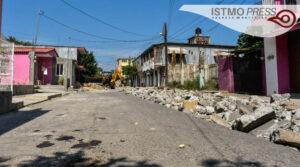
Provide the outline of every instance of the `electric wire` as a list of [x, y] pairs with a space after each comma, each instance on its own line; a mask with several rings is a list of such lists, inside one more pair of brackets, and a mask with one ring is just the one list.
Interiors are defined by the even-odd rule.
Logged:
[[[151, 41], [153, 39], [158, 38], [158, 36], [154, 36], [154, 37], [148, 39], [134, 40], [122, 40], [110, 38], [97, 35], [93, 34], [83, 31], [77, 29], [61, 22], [55, 19], [48, 16], [43, 13], [43, 14], [40, 15], [47, 19], [51, 21], [64, 27], [79, 33], [89, 36], [100, 39], [104, 39], [112, 41], [125, 42], [136, 42]], [[108, 42], [107, 40], [106, 42]]]
[[126, 30], [119, 27], [106, 22], [88, 13], [77, 7], [76, 7], [70, 3], [65, 1], [66, 0], [61, 0], [61, 2], [62, 2], [73, 9], [90, 18], [98, 22], [114, 29], [119, 31], [134, 35], [139, 36], [148, 36], [146, 35], [140, 34]]

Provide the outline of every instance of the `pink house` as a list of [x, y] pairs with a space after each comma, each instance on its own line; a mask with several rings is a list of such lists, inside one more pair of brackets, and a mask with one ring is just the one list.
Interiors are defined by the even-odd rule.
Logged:
[[[290, 31], [282, 35], [276, 37], [268, 38], [264, 38], [264, 44], [265, 66], [265, 72], [266, 76], [265, 80], [266, 84], [266, 94], [271, 95], [275, 93], [300, 93], [300, 32], [300, 26], [299, 21]], [[300, 5], [300, 0], [273, 0], [272, 2], [275, 4], [295, 4]], [[263, 4], [269, 4], [271, 0], [263, 0]]]
[[218, 71], [219, 91], [227, 91], [231, 93], [235, 92], [240, 93], [252, 94], [261, 95], [265, 94], [265, 70], [264, 65], [265, 63], [263, 59], [264, 56], [262, 48], [258, 48], [254, 49], [243, 49], [232, 52], [227, 53], [227, 55], [216, 55], [218, 60]]
[[[264, 48], [261, 55], [263, 56], [261, 63], [257, 60], [257, 67], [261, 66], [261, 68], [256, 68], [257, 70], [261, 69], [261, 74], [256, 73], [257, 77], [251, 79], [250, 74], [246, 74], [247, 78], [246, 79], [251, 85], [246, 82], [241, 86], [262, 85], [262, 93], [266, 95], [271, 95], [275, 93], [283, 94], [284, 93], [300, 93], [300, 24], [298, 19], [298, 23], [288, 32], [279, 36], [275, 37], [268, 38], [264, 38]], [[220, 90], [223, 90], [231, 92], [235, 92], [237, 87], [236, 83], [242, 79], [237, 77], [235, 69], [239, 69], [230, 64], [235, 64], [230, 57], [226, 57], [228, 58], [219, 59], [219, 84]], [[300, 5], [300, 0], [261, 0], [264, 5], [270, 4], [274, 4], [278, 5], [283, 4], [295, 4]], [[253, 81], [260, 81], [256, 83]]]
[[[33, 48], [25, 47], [16, 47], [15, 49], [14, 64], [14, 84], [24, 84], [26, 85], [33, 84], [33, 78], [35, 78], [34, 81], [36, 84], [38, 80], [41, 84], [52, 84], [53, 75], [56, 74], [53, 72], [55, 65], [54, 60], [58, 56], [54, 48], [36, 48], [36, 55], [37, 59], [36, 62], [37, 62], [35, 67], [32, 54], [29, 53], [33, 53]], [[33, 71], [36, 69], [36, 72]]]

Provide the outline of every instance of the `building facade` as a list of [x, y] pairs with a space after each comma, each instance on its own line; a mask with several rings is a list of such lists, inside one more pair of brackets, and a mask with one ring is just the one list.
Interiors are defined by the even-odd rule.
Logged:
[[[25, 47], [15, 47], [14, 62], [14, 85], [27, 85], [36, 83], [43, 84], [53, 84], [54, 79], [55, 75], [55, 60], [58, 56], [57, 52], [56, 52], [55, 48], [37, 48], [35, 49], [36, 53], [36, 64], [34, 63], [33, 48]], [[34, 70], [36, 70], [36, 73], [34, 73]]]
[[[209, 44], [210, 38], [199, 35], [199, 30], [196, 30], [195, 38], [190, 38], [188, 43], [168, 43], [168, 53], [167, 57], [168, 61], [167, 63], [168, 67], [168, 84], [173, 82], [177, 82], [183, 84], [185, 81], [195, 79], [199, 76], [201, 80], [217, 79], [217, 67], [216, 60], [213, 54], [218, 51], [233, 51], [234, 46], [218, 45]], [[150, 47], [134, 60], [133, 63], [138, 69], [138, 75], [134, 77], [134, 81], [133, 82], [134, 86], [165, 86], [165, 81], [166, 77], [165, 70], [165, 51], [164, 42], [159, 44], [155, 44]], [[206, 44], [200, 44], [196, 41], [206, 41]]]
[[14, 84], [32, 85], [35, 84], [47, 85], [49, 84], [54, 85], [58, 85], [61, 77], [64, 81], [68, 81], [68, 86], [74, 86], [76, 81], [80, 81], [80, 59], [83, 54], [87, 54], [88, 51], [82, 47], [74, 47], [52, 46], [35, 46], [36, 56], [36, 65], [34, 58], [34, 50], [32, 46], [15, 46], [14, 67]]
[[119, 72], [121, 72], [123, 76], [124, 74], [122, 72], [122, 67], [134, 64], [132, 63], [134, 60], [134, 58], [129, 58], [131, 57], [127, 58], [118, 58], [117, 60], [118, 64], [118, 68]]
[[[275, 37], [268, 38], [264, 38], [264, 48], [265, 62], [266, 84], [266, 94], [271, 95], [275, 93], [300, 93], [300, 61], [299, 57], [300, 53], [300, 26], [299, 21], [290, 31], [282, 35]], [[276, 4], [280, 5], [285, 4], [295, 4], [300, 5], [300, 0], [263, 0], [261, 4]]]

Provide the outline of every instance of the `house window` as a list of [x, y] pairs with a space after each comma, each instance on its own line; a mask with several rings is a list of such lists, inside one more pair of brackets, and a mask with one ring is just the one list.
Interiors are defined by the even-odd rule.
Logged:
[[[180, 54], [176, 54], [175, 61], [176, 64], [181, 64], [180, 59]], [[182, 58], [182, 64], [187, 64], [185, 55], [183, 53]], [[170, 53], [168, 59], [169, 64], [173, 63], [172, 62], [172, 56]]]
[[57, 64], [56, 67], [56, 75], [59, 76], [63, 75], [63, 64]]

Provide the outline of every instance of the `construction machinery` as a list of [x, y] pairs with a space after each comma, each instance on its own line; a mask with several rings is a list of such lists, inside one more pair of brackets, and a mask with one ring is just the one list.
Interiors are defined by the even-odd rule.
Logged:
[[115, 89], [116, 87], [116, 83], [115, 83], [117, 79], [120, 79], [121, 82], [124, 86], [126, 84], [126, 80], [122, 77], [122, 74], [118, 71], [120, 70], [116, 69], [114, 74], [112, 76], [110, 82], [110, 87], [111, 89]]

